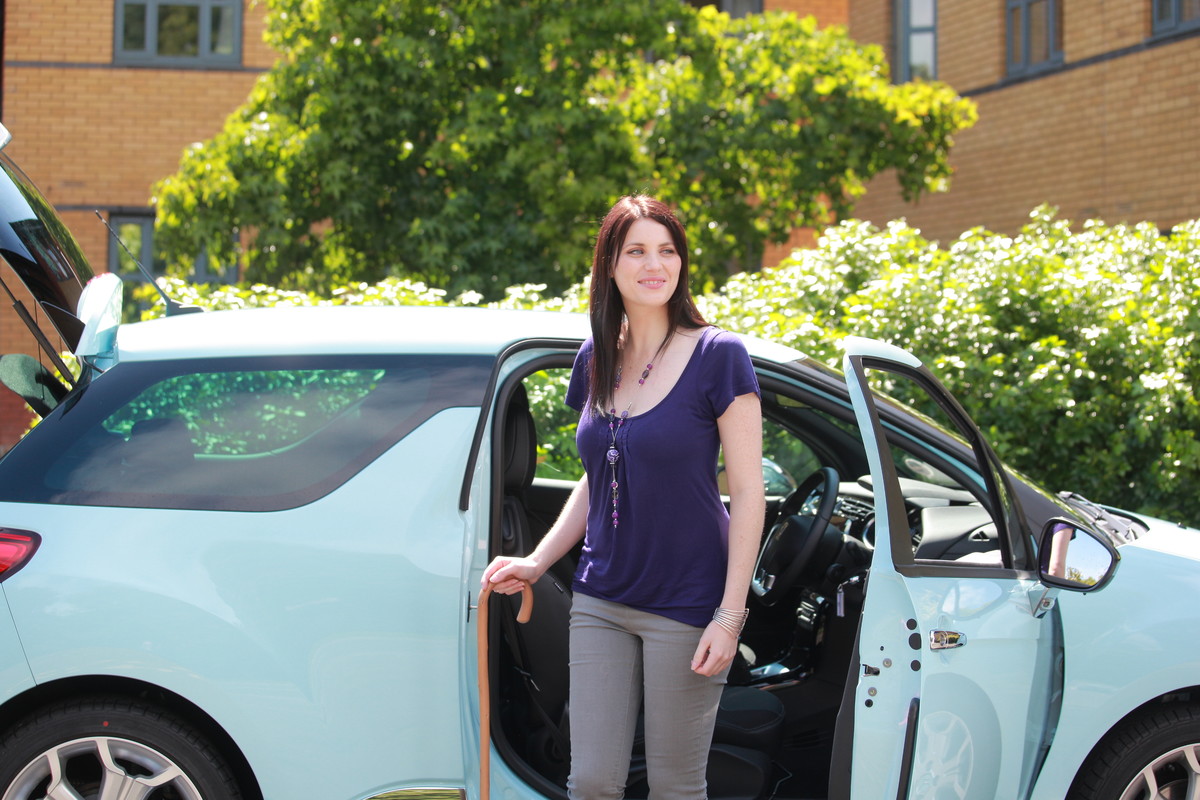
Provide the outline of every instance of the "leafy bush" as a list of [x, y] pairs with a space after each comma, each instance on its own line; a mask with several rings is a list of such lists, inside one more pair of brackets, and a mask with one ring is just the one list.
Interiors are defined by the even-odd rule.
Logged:
[[[838, 367], [841, 355], [837, 342], [847, 334], [877, 337], [905, 348], [922, 358], [966, 407], [1006, 462], [1055, 490], [1069, 489], [1107, 503], [1195, 523], [1200, 522], [1200, 459], [1198, 387], [1200, 380], [1200, 321], [1191, 310], [1200, 304], [1200, 220], [1184, 224], [1165, 236], [1149, 225], [1125, 226], [1088, 222], [1075, 232], [1049, 208], [1038, 208], [1018, 236], [1008, 237], [976, 228], [943, 247], [900, 221], [882, 228], [851, 220], [827, 230], [815, 249], [799, 251], [775, 270], [734, 276], [721, 290], [697, 298], [705, 317], [727, 328], [782, 342]], [[330, 298], [263, 287], [194, 287], [175, 281], [171, 294], [202, 305], [232, 307], [280, 304], [481, 304], [480, 296], [469, 292], [453, 299], [418, 282], [392, 279], [338, 288]], [[545, 296], [543, 285], [511, 286], [499, 307], [585, 310], [587, 292], [579, 285], [561, 296]], [[569, 473], [574, 448], [569, 424], [550, 432], [542, 455], [553, 469]], [[549, 380], [533, 397], [554, 403], [563, 389]]]
[[840, 356], [835, 343], [846, 334], [874, 337], [902, 346], [922, 358], [966, 407], [1005, 461], [1054, 489], [1071, 489], [1101, 501], [1194, 523], [1200, 520], [1200, 500], [1193, 488], [1200, 482], [1200, 411], [1196, 392], [1200, 379], [1200, 324], [1193, 312], [1200, 298], [1200, 222], [1186, 223], [1164, 237], [1151, 225], [1126, 226], [1088, 222], [1077, 232], [1043, 206], [1015, 238], [974, 229], [943, 248], [900, 221], [881, 229], [853, 220], [828, 230], [814, 251], [798, 251], [777, 270], [734, 278], [720, 293], [705, 298], [705, 313], [728, 327], [780, 340], [836, 365]]

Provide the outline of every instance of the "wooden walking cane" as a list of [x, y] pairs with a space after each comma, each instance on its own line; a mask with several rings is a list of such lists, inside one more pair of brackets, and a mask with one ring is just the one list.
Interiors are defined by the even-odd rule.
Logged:
[[[481, 590], [477, 602], [477, 668], [480, 718], [480, 787], [479, 800], [490, 800], [490, 695], [488, 643], [489, 598], [492, 592], [492, 586], [489, 581]], [[533, 593], [531, 585], [527, 582], [522, 582], [522, 599], [516, 622], [523, 623], [528, 621], [532, 613]]]

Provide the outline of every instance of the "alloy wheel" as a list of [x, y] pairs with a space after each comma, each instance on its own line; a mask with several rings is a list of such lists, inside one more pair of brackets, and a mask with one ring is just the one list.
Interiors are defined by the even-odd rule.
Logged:
[[1192, 743], [1175, 748], [1159, 757], [1142, 769], [1120, 796], [1121, 800], [1189, 800], [1200, 795], [1200, 743]]
[[203, 800], [200, 792], [179, 766], [159, 751], [140, 743], [117, 737], [95, 736], [74, 740], [53, 746], [29, 762], [8, 788], [1, 800], [32, 800], [43, 797], [49, 800], [103, 800], [108, 797], [126, 800]]

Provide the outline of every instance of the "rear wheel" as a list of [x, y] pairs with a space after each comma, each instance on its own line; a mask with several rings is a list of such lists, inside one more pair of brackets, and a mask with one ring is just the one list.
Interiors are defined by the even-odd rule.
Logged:
[[30, 716], [5, 733], [0, 745], [0, 800], [38, 800], [46, 798], [157, 800], [239, 800], [243, 797], [228, 767], [211, 745], [186, 721], [160, 708], [121, 698], [90, 698], [56, 704]]
[[1188, 800], [1200, 796], [1200, 704], [1155, 707], [1133, 718], [1105, 738], [1087, 761], [1073, 785], [1070, 800]]

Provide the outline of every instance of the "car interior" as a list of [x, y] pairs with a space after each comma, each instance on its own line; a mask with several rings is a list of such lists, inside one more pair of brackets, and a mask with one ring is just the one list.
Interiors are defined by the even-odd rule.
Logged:
[[[873, 539], [873, 498], [865, 452], [848, 406], [815, 401], [798, 383], [760, 371], [764, 421], [764, 478], [768, 501], [759, 566], [748, 601], [750, 615], [720, 704], [708, 768], [709, 797], [794, 800], [829, 797], [829, 785], [846, 766], [833, 767], [835, 737], [849, 735], [848, 723], [838, 724], [844, 696], [855, 687], [848, 677], [857, 667], [856, 636]], [[514, 622], [520, 596], [498, 599], [491, 635], [493, 740], [505, 761], [523, 780], [546, 797], [564, 798], [569, 762], [569, 728], [567, 632], [577, 548], [534, 585], [533, 619], [521, 626]], [[496, 470], [498, 506], [493, 517], [493, 554], [526, 555], [549, 529], [572, 488], [574, 476], [544, 477], [548, 451], [544, 440], [563, 428], [563, 416], [546, 398], [561, 404], [561, 395], [543, 390], [545, 382], [565, 381], [570, 369], [562, 366], [511, 380], [502, 391], [494, 444], [500, 454]], [[980, 497], [963, 487], [977, 484], [955, 471], [959, 464], [913, 442], [906, 448], [892, 442], [917, 557], [969, 562], [999, 560], [996, 528]], [[640, 738], [633, 751], [626, 798], [646, 798], [648, 791]]]

